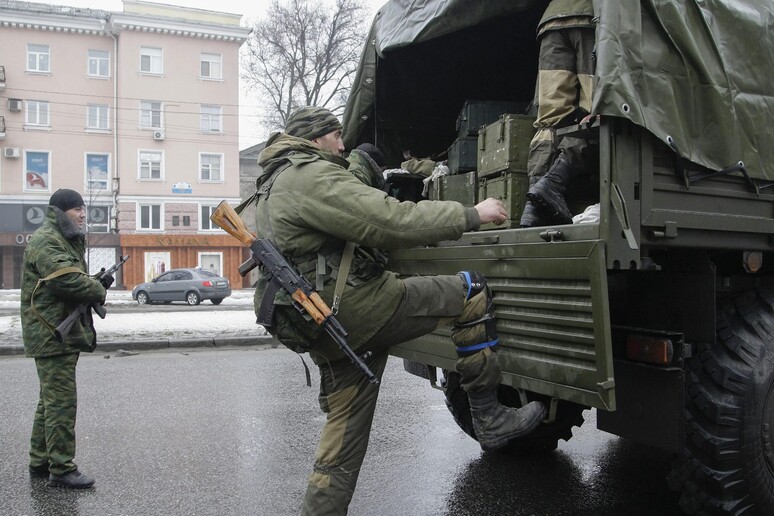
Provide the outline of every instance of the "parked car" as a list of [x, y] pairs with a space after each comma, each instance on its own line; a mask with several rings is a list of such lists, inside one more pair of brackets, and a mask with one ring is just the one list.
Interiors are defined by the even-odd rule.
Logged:
[[231, 289], [229, 280], [211, 271], [200, 268], [169, 269], [149, 282], [136, 285], [132, 292], [132, 298], [140, 304], [149, 304], [161, 302], [168, 303], [175, 301], [184, 301], [191, 305], [198, 305], [203, 300], [209, 299], [213, 304], [218, 305], [227, 297], [231, 295]]

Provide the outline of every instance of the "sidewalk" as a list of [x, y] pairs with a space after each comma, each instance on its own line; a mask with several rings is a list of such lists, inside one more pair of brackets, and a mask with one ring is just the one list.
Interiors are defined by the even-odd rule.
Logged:
[[[95, 316], [95, 326], [98, 337], [97, 351], [136, 350], [147, 350], [173, 348], [249, 346], [254, 345], [270, 345], [271, 338], [262, 326], [256, 324], [253, 309], [253, 289], [234, 290], [231, 297], [225, 299], [221, 305], [237, 305], [240, 309], [224, 311], [212, 311], [192, 310], [184, 304], [179, 304], [179, 311], [154, 311], [152, 306], [143, 307], [139, 313], [111, 313], [111, 307], [137, 303], [131, 299], [131, 292], [110, 289], [105, 307], [109, 313], [104, 320]], [[0, 356], [24, 354], [21, 336], [20, 317], [18, 313], [20, 290], [0, 290], [0, 308], [15, 308], [17, 312], [0, 317]], [[205, 308], [209, 302], [203, 302]]]

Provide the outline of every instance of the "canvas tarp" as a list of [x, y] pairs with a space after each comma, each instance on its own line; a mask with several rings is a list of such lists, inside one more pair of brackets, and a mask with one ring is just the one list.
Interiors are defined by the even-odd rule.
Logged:
[[[774, 119], [774, 37], [774, 2], [755, 0], [635, 0], [617, 1], [593, 0], [597, 15], [596, 84], [593, 109], [595, 114], [627, 118], [673, 146], [685, 158], [714, 170], [719, 170], [743, 161], [751, 177], [774, 181], [774, 138], [769, 127]], [[391, 0], [385, 4], [375, 18], [344, 117], [345, 143], [349, 148], [357, 144], [364, 125], [373, 117], [376, 68], [380, 59], [389, 59], [392, 50], [405, 48], [465, 30], [498, 17], [517, 15], [521, 11], [546, 4], [535, 0], [474, 2], [467, 0]]]

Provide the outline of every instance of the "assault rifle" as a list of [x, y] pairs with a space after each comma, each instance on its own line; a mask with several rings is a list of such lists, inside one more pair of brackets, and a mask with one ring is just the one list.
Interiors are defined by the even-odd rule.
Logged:
[[347, 344], [347, 333], [328, 306], [315, 290], [309, 281], [296, 270], [272, 241], [264, 238], [258, 238], [249, 231], [237, 213], [226, 201], [222, 201], [210, 216], [210, 220], [249, 247], [253, 257], [239, 267], [239, 272], [243, 276], [257, 265], [261, 265], [268, 281], [268, 286], [261, 304], [261, 323], [271, 325], [274, 295], [279, 288], [284, 288], [294, 301], [293, 306], [301, 313], [307, 313], [318, 325], [322, 327], [348, 357], [366, 376], [372, 384], [379, 383], [378, 379], [365, 363]]
[[[55, 336], [58, 342], [62, 342], [71, 330], [75, 322], [89, 310], [92, 309], [100, 318], [104, 319], [107, 313], [105, 307], [97, 303], [84, 303], [79, 305], [69, 314], [67, 318], [60, 323], [55, 329]], [[125, 255], [115, 264], [105, 271], [104, 267], [94, 278], [98, 280], [108, 275], [113, 276], [123, 265], [129, 259], [130, 255]]]

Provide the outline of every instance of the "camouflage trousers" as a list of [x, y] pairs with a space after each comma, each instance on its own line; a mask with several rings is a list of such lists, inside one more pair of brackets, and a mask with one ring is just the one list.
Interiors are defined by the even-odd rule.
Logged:
[[[347, 360], [341, 360], [320, 368], [321, 379], [319, 403], [327, 418], [316, 454], [316, 459], [303, 503], [302, 515], [344, 515], [353, 496], [361, 465], [365, 456], [380, 385], [371, 384], [363, 374]], [[386, 365], [390, 346], [427, 334], [440, 325], [475, 320], [484, 315], [486, 308], [486, 293], [482, 292], [466, 301], [465, 296], [467, 286], [459, 276], [413, 277], [406, 279], [403, 299], [396, 312], [380, 331], [364, 346], [372, 353], [365, 361], [380, 381]], [[456, 366], [462, 377], [462, 386], [467, 392], [494, 389], [501, 382], [501, 370], [495, 353], [487, 347], [482, 350], [458, 359]], [[469, 328], [452, 330], [452, 339], [457, 347], [462, 347], [482, 342], [486, 335], [482, 324]]]
[[79, 353], [74, 353], [35, 359], [40, 386], [40, 394], [33, 424], [30, 446], [30, 467], [38, 467], [48, 465], [50, 472], [59, 475], [64, 474], [77, 468], [73, 461], [76, 449], [75, 431], [77, 404], [76, 375], [76, 367], [79, 357]]
[[583, 156], [587, 146], [585, 139], [566, 137], [557, 142], [555, 130], [565, 124], [579, 112], [590, 113], [593, 94], [593, 84], [594, 62], [592, 57], [594, 48], [594, 28], [568, 28], [545, 31], [540, 37], [540, 53], [538, 65], [537, 101], [538, 111], [534, 125], [537, 131], [531, 142], [528, 160], [528, 168], [531, 186], [547, 173], [555, 159], [560, 155], [576, 168], [585, 168]]

